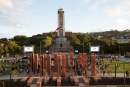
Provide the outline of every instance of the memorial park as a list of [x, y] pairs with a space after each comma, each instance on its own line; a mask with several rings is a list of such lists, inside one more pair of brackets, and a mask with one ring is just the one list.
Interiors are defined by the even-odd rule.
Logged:
[[[59, 8], [56, 12], [57, 18], [56, 28], [48, 32], [30, 36], [22, 35], [16, 35], [10, 38], [0, 38], [0, 87], [56, 87], [72, 87], [70, 86], [79, 87], [130, 87], [130, 30], [128, 29], [121, 31], [116, 30], [112, 30], [100, 32], [79, 32], [74, 32], [70, 30], [66, 30], [66, 16], [68, 19], [68, 14], [70, 13], [72, 14], [74, 9], [67, 13], [64, 8]], [[4, 6], [0, 0], [0, 14], [1, 12], [1, 5]], [[9, 6], [12, 6], [11, 3], [8, 3]], [[121, 12], [117, 12], [114, 16], [119, 13]], [[77, 25], [80, 22], [76, 21]], [[51, 16], [50, 19], [54, 19]], [[36, 31], [40, 31], [37, 28]], [[47, 20], [45, 21], [49, 24]], [[73, 16], [75, 15], [77, 14], [73, 14]], [[111, 16], [112, 14], [108, 14]], [[16, 19], [12, 17], [12, 19]], [[97, 27], [96, 25], [93, 26]], [[1, 20], [1, 14], [0, 17]], [[92, 8], [95, 9], [97, 8]], [[39, 15], [41, 14], [36, 14]], [[69, 21], [68, 24], [69, 26]]]

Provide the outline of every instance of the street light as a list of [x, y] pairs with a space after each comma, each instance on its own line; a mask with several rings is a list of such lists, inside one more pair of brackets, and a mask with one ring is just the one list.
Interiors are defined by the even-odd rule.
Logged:
[[84, 54], [84, 38], [83, 40], [83, 50], [82, 50]]
[[49, 52], [47, 49], [46, 51], [47, 55]]
[[40, 42], [40, 55], [41, 53], [41, 40]]
[[124, 86], [125, 84], [125, 63], [123, 63], [123, 67], [124, 75]]
[[75, 53], [78, 54], [78, 50], [75, 50]]
[[122, 50], [120, 45], [120, 43], [118, 47], [119, 51], [119, 59], [122, 53]]
[[117, 68], [118, 64], [117, 66], [117, 62], [115, 65], [115, 77], [116, 79]]

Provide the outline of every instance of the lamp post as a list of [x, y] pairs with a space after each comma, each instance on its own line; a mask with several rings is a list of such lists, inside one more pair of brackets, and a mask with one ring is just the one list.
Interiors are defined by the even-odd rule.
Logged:
[[41, 40], [40, 42], [40, 55], [41, 53]]
[[118, 47], [119, 47], [119, 57], [121, 53], [120, 48], [120, 43]]
[[124, 86], [125, 84], [125, 63], [123, 63], [123, 67], [124, 77]]
[[82, 48], [83, 46], [82, 51], [84, 54], [84, 40], [83, 38]]
[[116, 79], [117, 67], [117, 62], [115, 65], [115, 77]]

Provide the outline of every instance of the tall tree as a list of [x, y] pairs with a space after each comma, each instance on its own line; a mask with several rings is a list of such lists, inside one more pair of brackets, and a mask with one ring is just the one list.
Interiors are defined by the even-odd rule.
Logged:
[[18, 35], [14, 37], [13, 40], [18, 44], [21, 46], [25, 45], [28, 41], [28, 37], [27, 37], [23, 35]]
[[52, 37], [48, 36], [45, 36], [47, 37], [43, 40], [42, 40], [44, 44], [43, 45], [44, 48], [47, 48], [52, 45], [53, 39], [52, 41]]

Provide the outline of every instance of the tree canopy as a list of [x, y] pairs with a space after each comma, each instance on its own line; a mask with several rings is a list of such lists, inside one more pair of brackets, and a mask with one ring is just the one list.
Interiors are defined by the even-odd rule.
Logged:
[[[130, 36], [130, 32], [126, 31], [121, 32], [117, 31], [110, 31], [106, 32], [90, 33], [73, 33], [69, 34], [67, 31], [68, 34], [66, 34], [67, 39], [69, 40], [74, 49], [79, 50], [79, 52], [85, 51], [83, 52], [89, 52], [89, 47], [92, 45], [96, 45], [100, 46], [101, 53], [112, 53], [116, 54], [118, 53], [125, 54], [126, 52], [130, 52], [130, 40], [129, 43], [117, 43], [117, 40], [114, 40], [112, 39], [113, 37]], [[42, 50], [48, 49], [53, 43], [56, 37], [56, 33], [54, 32], [49, 32], [51, 33], [46, 33], [35, 35], [31, 36], [33, 37], [28, 37], [23, 35], [19, 35], [15, 36], [12, 38], [11, 39], [3, 38], [0, 39], [0, 56], [2, 56], [13, 55], [22, 53], [22, 50], [23, 46], [28, 46], [33, 45], [35, 48], [35, 52], [39, 52], [40, 46]]]

